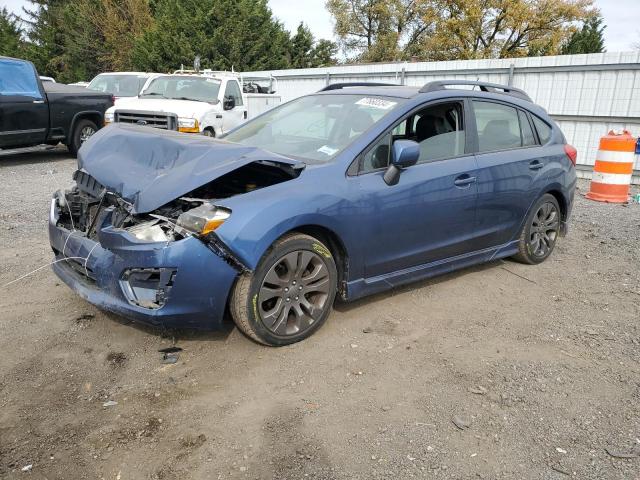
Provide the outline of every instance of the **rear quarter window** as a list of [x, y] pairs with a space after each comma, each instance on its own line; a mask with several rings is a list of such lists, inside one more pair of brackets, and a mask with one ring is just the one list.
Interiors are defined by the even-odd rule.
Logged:
[[551, 138], [552, 129], [550, 125], [549, 125], [544, 121], [538, 117], [534, 115], [532, 115], [533, 122], [535, 126], [541, 144], [543, 145], [549, 142]]

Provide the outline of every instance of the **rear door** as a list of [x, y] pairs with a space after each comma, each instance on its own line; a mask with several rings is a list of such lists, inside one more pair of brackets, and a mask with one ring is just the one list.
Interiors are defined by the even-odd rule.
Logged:
[[34, 66], [30, 62], [5, 58], [0, 58], [0, 148], [33, 145], [45, 143], [49, 122], [48, 105]]
[[546, 173], [544, 155], [535, 136], [528, 113], [512, 104], [493, 101], [474, 99], [472, 103], [477, 136], [478, 192], [477, 223], [477, 249], [499, 246], [517, 238], [523, 221], [530, 207], [543, 184]]
[[[414, 114], [378, 140], [362, 155], [359, 175], [355, 180], [360, 190], [361, 234], [362, 247], [365, 257], [365, 276], [369, 278], [457, 256], [474, 250], [474, 234], [477, 193], [476, 179], [477, 173], [476, 161], [466, 141], [465, 103], [461, 100], [431, 104]], [[392, 142], [400, 138], [416, 140], [420, 145], [420, 158], [417, 164], [403, 170], [396, 185], [388, 185], [382, 180], [389, 161], [389, 154]]]
[[243, 99], [242, 93], [240, 89], [239, 84], [236, 80], [228, 80], [225, 88], [224, 97], [225, 102], [228, 100], [233, 99], [234, 104], [233, 108], [226, 110], [223, 115], [222, 129], [225, 133], [231, 130], [245, 121], [246, 117], [246, 106]]

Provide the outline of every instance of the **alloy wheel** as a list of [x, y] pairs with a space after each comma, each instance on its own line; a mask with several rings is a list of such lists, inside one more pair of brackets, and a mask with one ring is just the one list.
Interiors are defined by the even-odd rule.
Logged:
[[283, 256], [270, 268], [263, 281], [258, 294], [257, 305], [264, 326], [273, 333], [280, 336], [296, 335], [310, 328], [322, 317], [322, 313], [329, 307], [328, 302], [331, 284], [329, 269], [321, 256], [314, 252], [306, 250], [297, 250]]
[[82, 144], [92, 136], [96, 131], [93, 127], [89, 126], [84, 126], [86, 127], [83, 127], [80, 133], [80, 144]]
[[546, 202], [541, 205], [536, 213], [533, 217], [529, 233], [529, 239], [528, 244], [530, 253], [537, 257], [544, 257], [553, 249], [558, 235], [559, 227], [559, 213], [557, 208], [552, 202]]

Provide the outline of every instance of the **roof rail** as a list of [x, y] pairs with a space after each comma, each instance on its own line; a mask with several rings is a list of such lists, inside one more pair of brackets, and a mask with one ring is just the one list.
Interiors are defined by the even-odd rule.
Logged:
[[349, 87], [367, 87], [390, 86], [400, 86], [396, 84], [385, 83], [367, 82], [347, 82], [345, 83], [337, 83], [328, 85], [320, 90], [319, 92], [335, 90], [341, 89]]
[[440, 81], [433, 81], [426, 84], [418, 91], [421, 93], [426, 93], [443, 90], [448, 86], [465, 85], [478, 86], [482, 92], [500, 93], [516, 97], [533, 103], [533, 101], [526, 92], [520, 89], [510, 86], [479, 81], [463, 80], [444, 80]]

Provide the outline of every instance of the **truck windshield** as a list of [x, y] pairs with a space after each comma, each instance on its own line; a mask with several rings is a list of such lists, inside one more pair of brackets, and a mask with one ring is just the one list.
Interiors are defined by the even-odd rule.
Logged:
[[328, 162], [399, 104], [406, 100], [400, 98], [369, 95], [335, 94], [323, 94], [302, 97], [274, 109], [236, 129], [226, 136], [225, 140], [257, 147], [287, 156], [299, 157], [310, 163], [323, 163]]
[[93, 79], [86, 88], [92, 90], [98, 91], [111, 94], [117, 97], [136, 97], [146, 81], [146, 76], [131, 74], [100, 74]]
[[171, 99], [188, 100], [207, 102], [214, 102], [218, 100], [218, 93], [221, 85], [221, 81], [217, 79], [204, 77], [188, 77], [177, 75], [175, 76], [164, 76], [157, 78], [151, 82], [147, 88], [141, 93], [140, 97], [151, 97]]

